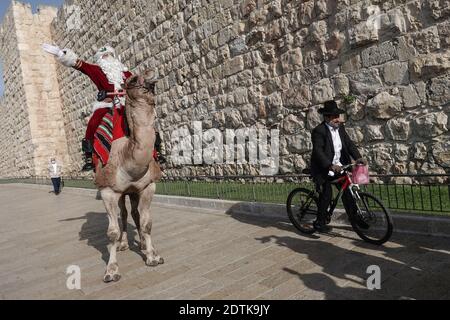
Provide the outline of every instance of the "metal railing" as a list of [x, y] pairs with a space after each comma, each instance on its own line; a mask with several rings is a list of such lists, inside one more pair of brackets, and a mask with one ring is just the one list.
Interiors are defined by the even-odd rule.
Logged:
[[[284, 204], [289, 193], [295, 188], [302, 186], [309, 189], [314, 187], [309, 175], [288, 175], [266, 176], [237, 175], [233, 176], [165, 176], [157, 185], [156, 194], [228, 200]], [[394, 210], [450, 214], [450, 175], [443, 175], [432, 174], [428, 175], [371, 175], [372, 184], [361, 186], [361, 189], [378, 197], [389, 209]], [[92, 178], [63, 177], [64, 187], [95, 188]], [[44, 177], [20, 177], [22, 178], [0, 179], [0, 183], [16, 183], [51, 184], [50, 178]]]
[[[161, 194], [229, 200], [285, 204], [288, 195], [294, 188], [303, 187], [310, 189], [315, 188], [309, 175], [248, 176], [240, 176], [218, 176], [198, 177], [194, 176], [182, 177], [167, 177], [158, 184], [157, 192]], [[371, 175], [372, 184], [360, 186], [363, 191], [371, 193], [379, 198], [389, 209], [405, 211], [428, 212], [450, 214], [450, 175], [441, 175], [432, 174], [428, 175]]]

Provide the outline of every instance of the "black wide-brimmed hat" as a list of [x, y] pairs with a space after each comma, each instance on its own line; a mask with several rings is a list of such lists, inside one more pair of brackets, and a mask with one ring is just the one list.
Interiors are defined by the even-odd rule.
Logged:
[[333, 100], [332, 100], [324, 103], [324, 108], [319, 109], [318, 112], [323, 115], [336, 115], [343, 114], [346, 112], [343, 110], [338, 108], [337, 103]]

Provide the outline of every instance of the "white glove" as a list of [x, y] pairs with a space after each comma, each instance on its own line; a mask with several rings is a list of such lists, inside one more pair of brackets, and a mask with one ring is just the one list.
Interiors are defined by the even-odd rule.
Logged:
[[43, 50], [58, 57], [59, 58], [63, 56], [64, 56], [65, 53], [59, 47], [50, 45], [48, 44], [43, 44], [42, 46]]

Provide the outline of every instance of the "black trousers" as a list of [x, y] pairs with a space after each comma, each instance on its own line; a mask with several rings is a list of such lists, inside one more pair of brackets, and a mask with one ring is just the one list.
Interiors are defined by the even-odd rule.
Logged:
[[[317, 191], [319, 192], [318, 215], [317, 220], [322, 223], [324, 223], [327, 216], [327, 212], [331, 202], [333, 194], [332, 191], [332, 185], [330, 180], [327, 181], [320, 185], [316, 185]], [[344, 192], [342, 196], [342, 200], [345, 209], [350, 218], [356, 213], [356, 205], [355, 201], [352, 196], [348, 187]], [[340, 189], [340, 185], [338, 185], [338, 189]], [[334, 176], [333, 180], [337, 178]]]
[[61, 178], [51, 178], [54, 189], [54, 191], [57, 195], [60, 191], [61, 181]]

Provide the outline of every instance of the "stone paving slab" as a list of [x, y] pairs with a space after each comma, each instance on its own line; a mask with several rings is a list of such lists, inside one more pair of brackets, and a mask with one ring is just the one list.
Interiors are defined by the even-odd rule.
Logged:
[[[391, 242], [380, 248], [363, 242], [347, 226], [336, 226], [331, 234], [307, 236], [301, 235], [286, 221], [209, 209], [193, 208], [153, 203], [153, 241], [167, 263], [153, 269], [145, 266], [136, 243], [137, 235], [131, 217], [129, 223], [130, 250], [118, 253], [118, 260], [122, 275], [120, 282], [105, 284], [102, 280], [107, 257], [107, 219], [103, 204], [91, 194], [62, 193], [59, 197], [42, 188], [31, 188], [25, 185], [0, 185], [0, 293], [1, 299], [256, 299], [450, 299], [450, 238], [394, 234]], [[81, 269], [81, 290], [68, 290], [66, 286], [66, 267], [77, 264]], [[367, 269], [371, 264], [381, 267], [381, 289], [372, 291], [366, 289]]]

